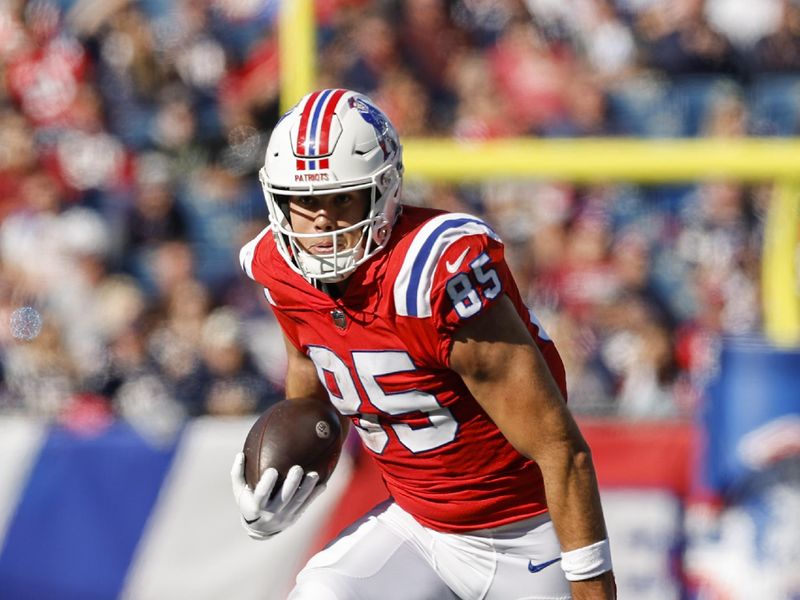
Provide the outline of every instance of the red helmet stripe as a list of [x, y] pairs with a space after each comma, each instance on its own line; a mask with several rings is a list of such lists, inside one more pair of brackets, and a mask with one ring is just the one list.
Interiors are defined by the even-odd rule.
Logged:
[[303, 109], [303, 111], [299, 125], [296, 149], [296, 155], [301, 156], [306, 156], [305, 147], [307, 135], [308, 122], [314, 105], [321, 91], [316, 91], [309, 97]]
[[325, 111], [329, 99], [333, 90], [327, 89], [322, 91], [318, 99], [314, 108], [310, 126], [311, 136], [307, 154], [309, 156], [319, 156], [319, 144], [322, 119], [321, 117]]
[[336, 107], [346, 90], [342, 89], [337, 89], [329, 100], [324, 113], [321, 129], [321, 137], [318, 149], [318, 155], [325, 155], [329, 153], [329, 141], [331, 122], [336, 109]]

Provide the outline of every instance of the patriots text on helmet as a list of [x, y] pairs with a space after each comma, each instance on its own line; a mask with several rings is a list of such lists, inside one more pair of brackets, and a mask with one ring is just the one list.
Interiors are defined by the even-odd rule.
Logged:
[[330, 181], [329, 174], [325, 173], [296, 173], [294, 177], [296, 182], [300, 183], [305, 182], [326, 182]]

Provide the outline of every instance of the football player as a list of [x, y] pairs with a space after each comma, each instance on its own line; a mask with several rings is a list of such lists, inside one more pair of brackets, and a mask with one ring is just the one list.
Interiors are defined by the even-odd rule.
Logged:
[[[248, 276], [261, 284], [284, 333], [288, 355], [287, 398], [313, 396], [328, 399], [357, 433], [378, 464], [391, 497], [310, 560], [298, 576], [291, 600], [398, 599], [606, 599], [615, 597], [610, 551], [590, 452], [566, 406], [565, 372], [556, 348], [523, 300], [505, 261], [503, 243], [491, 226], [479, 218], [401, 204], [402, 148], [394, 128], [382, 111], [363, 95], [342, 89], [316, 91], [306, 96], [278, 122], [270, 139], [260, 177], [269, 211], [269, 226], [241, 250], [241, 265]], [[253, 491], [244, 482], [242, 454], [234, 462], [231, 481], [245, 527], [252, 538], [267, 539], [290, 525], [320, 491], [317, 474], [294, 466], [271, 501], [278, 473], [268, 468]]]

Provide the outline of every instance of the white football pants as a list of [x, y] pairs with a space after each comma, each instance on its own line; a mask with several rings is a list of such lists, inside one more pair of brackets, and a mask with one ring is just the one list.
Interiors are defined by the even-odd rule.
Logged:
[[548, 514], [500, 527], [470, 532], [466, 534], [446, 534], [422, 526], [392, 501], [379, 506], [346, 530], [326, 548], [311, 558], [297, 578], [296, 586], [289, 596], [289, 600], [565, 600], [571, 599], [568, 583], [560, 566], [560, 547]]

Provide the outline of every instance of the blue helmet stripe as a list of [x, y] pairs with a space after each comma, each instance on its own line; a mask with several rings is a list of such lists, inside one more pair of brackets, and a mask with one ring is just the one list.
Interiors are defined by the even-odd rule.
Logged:
[[[331, 94], [332, 90], [328, 89], [328, 90], [323, 91], [317, 101], [314, 111], [311, 127], [311, 133], [310, 146], [308, 156], [316, 156], [319, 136], [318, 126], [319, 124], [319, 117], [327, 98]], [[313, 166], [309, 168], [314, 168]]]

